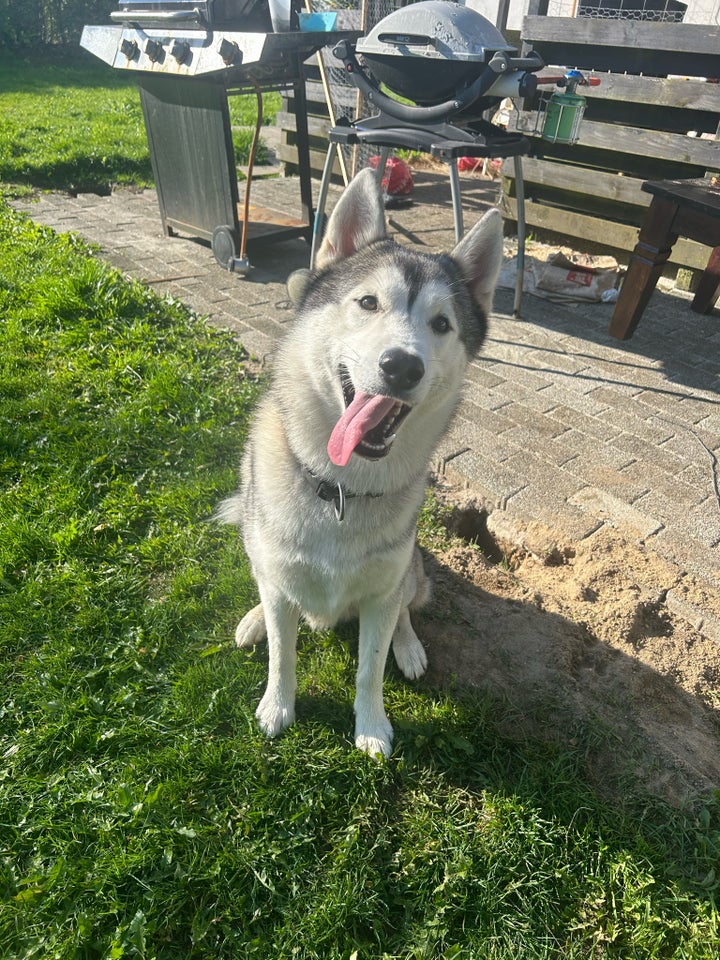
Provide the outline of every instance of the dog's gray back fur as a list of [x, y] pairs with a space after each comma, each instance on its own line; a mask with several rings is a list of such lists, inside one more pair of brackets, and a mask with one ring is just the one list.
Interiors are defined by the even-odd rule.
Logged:
[[[382, 705], [382, 673], [390, 641], [402, 673], [413, 678], [425, 671], [426, 655], [410, 624], [409, 609], [427, 599], [427, 587], [415, 543], [416, 519], [423, 500], [429, 461], [458, 403], [466, 362], [481, 346], [503, 249], [497, 211], [486, 216], [450, 255], [426, 255], [387, 240], [380, 194], [371, 171], [355, 178], [331, 215], [316, 272], [310, 274], [298, 298], [296, 320], [277, 352], [270, 388], [259, 406], [243, 459], [240, 492], [220, 507], [221, 518], [239, 523], [263, 602], [244, 617], [235, 635], [242, 647], [268, 636], [270, 645], [269, 684], [256, 714], [266, 733], [273, 736], [294, 720], [295, 642], [298, 615], [325, 627], [346, 617], [360, 615], [360, 637], [356, 716], [356, 745], [370, 753], [389, 754], [393, 734]], [[359, 445], [343, 466], [331, 461], [327, 444], [349, 401], [342, 388], [348, 382], [365, 397], [393, 397], [412, 408], [377, 460], [367, 459]], [[411, 358], [420, 381], [388, 384], [387, 352]], [[345, 497], [343, 520], [338, 519], [338, 497], [323, 500], [316, 491], [319, 484], [324, 492], [342, 489]]]

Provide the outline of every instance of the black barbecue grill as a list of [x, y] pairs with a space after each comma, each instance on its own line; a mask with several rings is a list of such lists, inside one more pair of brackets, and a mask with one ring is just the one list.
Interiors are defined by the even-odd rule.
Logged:
[[[220, 265], [243, 272], [248, 266], [246, 246], [299, 236], [311, 240], [313, 219], [308, 134], [303, 62], [324, 46], [360, 35], [354, 31], [308, 32], [297, 30], [298, 0], [289, 0], [288, 18], [283, 18], [282, 4], [271, 0], [120, 0], [119, 9], [111, 13], [112, 24], [84, 27], [80, 45], [114, 68], [132, 73], [138, 83], [163, 227], [167, 236], [177, 231], [209, 241]], [[302, 220], [248, 204], [253, 162], [249, 164], [244, 207], [240, 204], [227, 95], [254, 91], [258, 97], [258, 130], [264, 90], [291, 88], [294, 92]]]

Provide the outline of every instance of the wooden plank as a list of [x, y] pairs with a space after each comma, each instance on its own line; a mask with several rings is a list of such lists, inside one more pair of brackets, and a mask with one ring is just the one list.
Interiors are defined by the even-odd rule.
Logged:
[[[707, 83], [703, 81], [678, 78], [667, 78], [636, 76], [608, 73], [599, 73], [600, 85], [593, 87], [583, 87], [578, 91], [582, 96], [593, 99], [618, 101], [720, 113], [720, 84]], [[546, 69], [538, 73], [539, 79], [544, 75], [557, 75], [557, 71]]]
[[[356, 91], [354, 87], [334, 85], [332, 89], [333, 99], [336, 108], [345, 108], [355, 110]], [[309, 80], [306, 83], [306, 91], [307, 99], [312, 102], [325, 104], [324, 93], [321, 82]]]
[[[597, 238], [602, 237], [602, 244], [615, 249], [632, 250], [637, 241], [638, 229], [632, 226], [602, 221], [590, 216], [526, 200], [525, 205], [525, 218], [527, 224], [565, 235], [596, 243], [601, 242]], [[517, 204], [515, 199], [503, 196], [501, 209], [505, 218], [517, 221]]]
[[[328, 117], [320, 117], [308, 116], [307, 121], [309, 135], [323, 138], [327, 144], [327, 135], [330, 125], [330, 121]], [[280, 111], [276, 116], [276, 125], [286, 131], [297, 132], [297, 121], [294, 114], [286, 111]]]
[[[651, 197], [640, 188], [644, 180], [598, 170], [527, 157], [522, 158], [523, 179], [526, 184], [533, 184], [585, 195], [590, 194], [594, 197], [629, 204], [647, 207], [651, 201]], [[503, 177], [514, 178], [514, 161], [510, 159], [503, 161], [502, 171]]]
[[[639, 233], [638, 228], [622, 224], [615, 223], [555, 207], [526, 201], [525, 206], [525, 218], [528, 225], [562, 235], [577, 238], [607, 247], [616, 251], [624, 251], [628, 254], [627, 259], [637, 243]], [[669, 262], [694, 269], [704, 270], [711, 252], [708, 247], [680, 237], [674, 246]], [[502, 200], [502, 208], [505, 219], [517, 221], [517, 205], [515, 200], [504, 196]]]
[[[281, 142], [277, 150], [278, 159], [293, 169], [297, 168], [298, 160], [297, 148], [286, 143]], [[327, 152], [310, 149], [310, 166], [314, 173], [319, 177], [324, 167]], [[333, 169], [334, 174], [340, 177], [340, 167], [337, 159]]]
[[534, 16], [528, 16], [523, 19], [522, 37], [530, 43], [542, 41], [599, 46], [640, 48], [646, 50], [676, 52], [681, 51], [717, 56], [720, 49], [720, 26], [683, 23], [661, 23], [644, 21]]
[[[579, 144], [583, 146], [638, 156], [645, 156], [702, 167], [709, 170], [720, 170], [720, 141], [688, 137], [683, 135], [616, 124], [602, 123], [584, 119], [581, 126]], [[535, 125], [535, 114], [511, 114], [511, 127], [533, 137]]]
[[699, 77], [713, 77], [717, 75], [718, 53], [720, 46], [720, 26], [673, 23], [655, 23], [625, 20], [595, 20], [583, 18], [545, 17], [525, 17], [523, 32], [523, 51], [534, 47], [548, 64], [591, 70], [664, 77], [672, 74]]

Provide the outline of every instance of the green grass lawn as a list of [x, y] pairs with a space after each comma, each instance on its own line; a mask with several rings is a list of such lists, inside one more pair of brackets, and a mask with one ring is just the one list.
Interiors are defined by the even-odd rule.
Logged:
[[[253, 715], [267, 674], [266, 650], [237, 651], [230, 640], [238, 618], [257, 597], [236, 533], [211, 522], [212, 509], [236, 484], [236, 467], [258, 386], [246, 373], [242, 348], [173, 301], [164, 300], [103, 265], [77, 240], [33, 225], [0, 202], [0, 958], [11, 960], [245, 960], [384, 960], [716, 960], [720, 953], [719, 879], [720, 823], [717, 797], [682, 813], [633, 791], [612, 800], [598, 796], [586, 759], [601, 730], [572, 731], [565, 746], [550, 745], [543, 736], [518, 738], [511, 708], [486, 696], [406, 683], [389, 667], [385, 698], [397, 735], [391, 760], [374, 761], [353, 748], [354, 629], [300, 638], [298, 723], [274, 742], [260, 736]], [[82, 165], [84, 126], [66, 113], [68, 148]], [[58, 170], [50, 140], [38, 154], [37, 169]], [[22, 143], [5, 130], [3, 157], [20, 153]]]
[[[68, 189], [79, 192], [106, 191], [114, 184], [151, 185], [152, 174], [138, 90], [131, 78], [114, 70], [78, 47], [48, 62], [47, 56], [3, 50], [0, 59], [0, 185], [19, 187]], [[246, 163], [256, 116], [256, 99], [253, 95], [229, 98], [237, 163]], [[271, 93], [264, 96], [265, 122], [272, 122], [280, 104], [280, 94]], [[265, 155], [262, 144], [257, 156], [260, 163]]]
[[298, 724], [276, 742], [263, 739], [252, 718], [266, 675], [265, 651], [237, 652], [229, 641], [237, 618], [256, 596], [236, 535], [209, 521], [214, 506], [235, 484], [235, 468], [257, 387], [244, 373], [242, 348], [172, 302], [164, 301], [102, 265], [75, 240], [35, 226], [0, 208], [0, 679], [3, 691], [0, 709], [0, 945], [10, 958], [412, 958], [716, 958], [720, 948], [715, 875], [720, 847], [716, 806], [685, 815], [637, 797], [609, 804], [596, 796], [585, 777], [583, 741], [564, 751], [538, 741], [519, 742], [498, 732], [512, 722], [508, 708], [491, 700], [405, 684], [390, 671], [386, 700], [398, 734], [391, 761], [378, 763], [353, 749], [351, 704], [354, 673], [352, 630], [301, 641]]

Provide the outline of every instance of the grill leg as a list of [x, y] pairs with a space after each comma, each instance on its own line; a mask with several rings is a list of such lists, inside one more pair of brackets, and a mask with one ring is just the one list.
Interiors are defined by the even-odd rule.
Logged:
[[376, 175], [378, 184], [381, 185], [386, 169], [388, 159], [392, 151], [390, 147], [382, 146], [380, 153], [380, 159], [377, 168]]
[[462, 208], [462, 202], [457, 164], [457, 160], [453, 158], [448, 160], [453, 212], [455, 234], [456, 244], [461, 240], [464, 232], [464, 228]]
[[[308, 123], [307, 116], [307, 102], [305, 84], [305, 80], [303, 79], [294, 84], [294, 107], [296, 119], [296, 127], [298, 158], [298, 167], [303, 221], [307, 224], [306, 240], [310, 240], [313, 224], [312, 188]], [[302, 76], [302, 66], [298, 63], [298, 74]]]
[[324, 232], [324, 213], [328, 191], [335, 159], [339, 147], [337, 143], [331, 141], [329, 144], [321, 181], [315, 214], [312, 239], [310, 263], [310, 268], [315, 269], [317, 252]]

